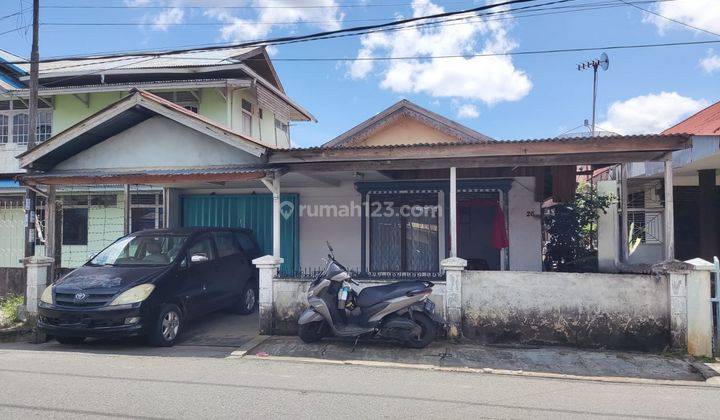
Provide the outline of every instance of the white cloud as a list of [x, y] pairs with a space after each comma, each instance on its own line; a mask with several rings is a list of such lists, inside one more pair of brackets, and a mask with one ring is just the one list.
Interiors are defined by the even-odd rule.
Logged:
[[[291, 27], [295, 24], [303, 22], [311, 22], [310, 25], [323, 30], [333, 30], [340, 29], [345, 15], [341, 11], [335, 0], [253, 0], [248, 3], [264, 8], [257, 9], [253, 16], [238, 16], [230, 9], [210, 8], [206, 11], [205, 15], [227, 24], [221, 28], [221, 38], [226, 41], [237, 42], [262, 39], [266, 37], [275, 29], [280, 27], [285, 28]], [[327, 6], [323, 7], [307, 8], [297, 7], [298, 6]]]
[[[683, 0], [679, 1], [670, 1], [661, 3], [653, 10], [661, 15], [711, 32], [720, 33], [720, 2], [717, 0]], [[651, 14], [645, 14], [645, 20], [653, 23], [657, 26], [659, 31], [663, 33], [672, 28], [690, 30], [695, 31], [695, 30], [681, 25]]]
[[717, 55], [712, 49], [708, 51], [706, 57], [700, 60], [700, 65], [706, 73], [711, 73], [720, 70], [720, 55]]
[[184, 20], [185, 14], [183, 9], [177, 8], [171, 8], [163, 11], [154, 16], [153, 21], [153, 28], [157, 30], [166, 31], [170, 25], [182, 23]]
[[617, 101], [611, 104], [607, 112], [607, 119], [598, 124], [599, 128], [621, 134], [644, 134], [659, 133], [708, 105], [706, 100], [681, 96], [676, 92], [660, 92], [660, 93], [639, 96], [622, 101]]
[[479, 110], [475, 105], [471, 104], [464, 104], [458, 108], [457, 114], [458, 118], [471, 119], [477, 118], [480, 114]]
[[[381, 79], [380, 87], [399, 93], [424, 93], [434, 97], [447, 97], [482, 101], [489, 105], [505, 101], [515, 101], [527, 96], [533, 85], [524, 71], [515, 68], [512, 59], [507, 56], [440, 58], [421, 58], [427, 56], [450, 55], [469, 56], [475, 54], [508, 52], [517, 47], [516, 43], [508, 37], [508, 21], [480, 21], [470, 15], [469, 23], [457, 24], [459, 22], [433, 27], [408, 28], [391, 32], [377, 32], [363, 36], [357, 58], [364, 58], [382, 56], [405, 57], [419, 57], [412, 60], [396, 60], [378, 65], [373, 61], [354, 61], [349, 66], [349, 76], [355, 79], [362, 79], [370, 76], [376, 70]], [[412, 0], [413, 16], [422, 16], [443, 12], [443, 8], [427, 0]]]

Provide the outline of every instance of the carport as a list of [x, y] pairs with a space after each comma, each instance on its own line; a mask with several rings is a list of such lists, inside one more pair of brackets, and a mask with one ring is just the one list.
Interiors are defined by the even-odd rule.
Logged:
[[[123, 228], [104, 235], [102, 248], [121, 235], [130, 233], [133, 228], [133, 206], [140, 191], [149, 190], [160, 192], [157, 227], [186, 227], [203, 226], [252, 228], [264, 253], [274, 252], [280, 256], [280, 229], [281, 225], [289, 248], [284, 251], [290, 266], [297, 264], [293, 257], [297, 252], [297, 218], [280, 218], [279, 213], [280, 198], [292, 204], [297, 195], [279, 195], [279, 175], [283, 172], [279, 166], [266, 165], [267, 146], [206, 119], [201, 116], [147, 92], [135, 91], [130, 95], [20, 155], [21, 165], [29, 171], [21, 179], [23, 186], [35, 189], [44, 199], [44, 225], [45, 255], [55, 257], [56, 266], [50, 265], [50, 278], [55, 278], [59, 271], [62, 213], [57, 211], [63, 204], [61, 197], [69, 191], [115, 191], [117, 211], [108, 216]], [[227, 314], [222, 311], [192, 324], [183, 337], [181, 345], [239, 346], [255, 336], [258, 330], [257, 315], [241, 316]], [[253, 189], [252, 193], [239, 193], [238, 188]], [[46, 284], [39, 284], [35, 287], [41, 292]]]

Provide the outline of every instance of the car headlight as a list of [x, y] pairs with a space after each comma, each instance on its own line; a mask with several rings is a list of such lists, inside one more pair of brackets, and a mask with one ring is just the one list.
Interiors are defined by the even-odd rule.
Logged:
[[131, 304], [141, 302], [148, 298], [149, 295], [151, 294], [155, 287], [153, 284], [141, 284], [130, 289], [122, 293], [113, 300], [109, 305], [120, 305]]
[[53, 304], [52, 288], [53, 286], [52, 285], [45, 288], [41, 296], [41, 301], [44, 303], [49, 304]]

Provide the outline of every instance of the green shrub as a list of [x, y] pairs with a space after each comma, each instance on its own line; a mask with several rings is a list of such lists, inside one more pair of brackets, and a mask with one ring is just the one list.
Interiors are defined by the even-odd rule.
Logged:
[[0, 327], [3, 324], [11, 325], [19, 321], [19, 308], [23, 303], [23, 295], [11, 295], [1, 298], [0, 299]]

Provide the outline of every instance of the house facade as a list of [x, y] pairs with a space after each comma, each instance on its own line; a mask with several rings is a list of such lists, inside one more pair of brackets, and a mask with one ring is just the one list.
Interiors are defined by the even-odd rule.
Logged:
[[[41, 144], [49, 138], [67, 130], [128, 96], [132, 89], [140, 87], [201, 117], [260, 142], [278, 148], [290, 147], [290, 123], [297, 121], [314, 121], [314, 117], [288, 97], [264, 49], [259, 47], [208, 52], [160, 55], [151, 59], [127, 55], [111, 59], [86, 59], [72, 62], [60, 61], [42, 63], [40, 67], [40, 94], [37, 139]], [[28, 124], [27, 87], [29, 66], [24, 59], [5, 52], [0, 52], [0, 199], [0, 268], [19, 268], [23, 250], [23, 189], [15, 178], [24, 172], [16, 157], [27, 149]], [[124, 233], [123, 210], [125, 205], [122, 185], [73, 185], [60, 187], [56, 193], [60, 209], [58, 216], [62, 267], [72, 268], [84, 263], [91, 254], [97, 252]], [[134, 185], [130, 197], [129, 231], [162, 227], [168, 224], [162, 186]], [[163, 122], [149, 121], [130, 135], [141, 133], [144, 143], [152, 143], [151, 132], [177, 133], [177, 129]], [[39, 218], [37, 252], [43, 253], [43, 236], [44, 198], [41, 194], [37, 204]], [[183, 150], [190, 156], [202, 155], [204, 151], [200, 148]]]
[[[690, 148], [673, 152], [668, 158], [671, 162], [673, 187], [673, 220], [674, 252], [672, 257], [678, 260], [688, 260], [699, 256], [708, 261], [713, 261], [713, 257], [720, 256], [720, 224], [716, 221], [720, 203], [720, 191], [718, 187], [718, 169], [720, 165], [720, 102], [711, 105], [677, 124], [663, 131], [664, 135], [687, 134], [692, 144]], [[666, 177], [664, 164], [657, 162], [634, 162], [627, 165], [627, 222], [630, 243], [627, 260], [628, 264], [652, 264], [662, 261], [666, 258], [663, 248], [667, 241], [665, 231], [665, 193]], [[600, 244], [605, 250], [607, 261], [613, 258], [619, 261], [622, 256], [622, 243], [617, 235], [606, 235], [604, 244]], [[617, 170], [611, 180], [605, 182], [605, 188], [614, 190], [619, 178]], [[609, 231], [623, 219], [616, 217], [614, 222], [607, 224]]]

